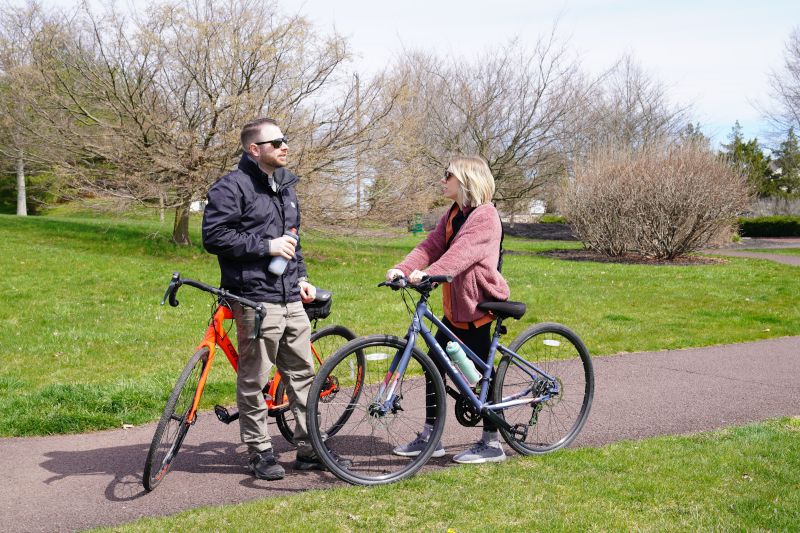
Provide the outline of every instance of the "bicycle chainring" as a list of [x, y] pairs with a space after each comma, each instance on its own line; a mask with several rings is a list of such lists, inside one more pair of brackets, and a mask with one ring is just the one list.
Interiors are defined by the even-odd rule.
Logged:
[[338, 393], [339, 389], [339, 385], [338, 378], [335, 376], [329, 375], [326, 379], [325, 387], [321, 394], [320, 401], [322, 403], [328, 403], [332, 401]]
[[460, 396], [456, 402], [455, 407], [455, 414], [456, 418], [461, 425], [467, 427], [475, 427], [481, 420], [481, 414], [475, 410], [467, 398]]

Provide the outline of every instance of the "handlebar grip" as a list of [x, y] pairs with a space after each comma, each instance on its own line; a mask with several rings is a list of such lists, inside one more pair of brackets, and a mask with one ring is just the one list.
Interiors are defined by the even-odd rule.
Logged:
[[432, 283], [441, 283], [445, 282], [449, 283], [452, 282], [453, 276], [447, 275], [439, 275], [435, 276], [429, 276], [426, 281], [430, 281]]
[[172, 307], [176, 307], [180, 304], [176, 297], [177, 289], [177, 287], [180, 285], [176, 285], [176, 290], [172, 291], [170, 294], [169, 298], [169, 302]]

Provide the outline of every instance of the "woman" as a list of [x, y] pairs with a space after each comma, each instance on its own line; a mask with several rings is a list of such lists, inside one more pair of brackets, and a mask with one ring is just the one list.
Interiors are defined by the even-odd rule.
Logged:
[[[494, 179], [485, 160], [479, 157], [458, 157], [449, 164], [441, 181], [444, 197], [455, 202], [425, 240], [412, 250], [402, 262], [387, 271], [388, 281], [404, 275], [412, 284], [418, 283], [425, 275], [453, 275], [453, 281], [442, 285], [444, 324], [477, 355], [486, 356], [491, 343], [491, 315], [478, 309], [477, 305], [484, 301], [503, 301], [508, 299], [510, 289], [498, 269], [502, 231], [500, 218], [491, 201], [495, 188]], [[497, 427], [484, 417], [482, 439], [469, 449], [454, 456], [453, 461], [470, 464], [503, 461], [506, 457], [499, 441]], [[403, 456], [416, 456], [421, 452], [432, 430], [436, 409], [429, 404], [424, 428], [414, 441], [394, 449], [395, 454]], [[440, 330], [435, 337], [443, 349], [449, 339]], [[433, 455], [440, 458], [445, 451], [440, 441]], [[427, 397], [432, 398], [435, 392], [431, 383], [427, 382]], [[437, 364], [444, 379], [445, 370]]]

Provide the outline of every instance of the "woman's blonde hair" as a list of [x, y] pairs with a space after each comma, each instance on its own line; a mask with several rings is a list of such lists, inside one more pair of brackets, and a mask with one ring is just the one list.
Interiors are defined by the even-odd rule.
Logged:
[[495, 191], [495, 181], [486, 161], [478, 156], [462, 156], [452, 159], [446, 170], [455, 176], [459, 183], [458, 203], [463, 207], [474, 207], [491, 201]]

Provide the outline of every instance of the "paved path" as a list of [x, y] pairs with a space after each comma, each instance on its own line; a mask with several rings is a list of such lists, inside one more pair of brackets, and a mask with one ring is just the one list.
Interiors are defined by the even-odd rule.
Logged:
[[725, 256], [741, 257], [768, 260], [784, 264], [796, 266], [800, 266], [800, 255], [774, 254], [775, 253], [746, 251], [723, 249], [717, 250], [706, 251], [703, 253]]
[[[4, 479], [0, 486], [0, 531], [70, 531], [131, 521], [139, 517], [164, 515], [203, 505], [223, 504], [344, 485], [327, 473], [292, 473], [293, 454], [279, 436], [273, 440], [289, 476], [278, 482], [256, 481], [245, 471], [243, 449], [238, 443], [237, 427], [219, 424], [212, 413], [204, 413], [187, 438], [174, 470], [154, 493], [144, 494], [141, 483], [142, 466], [154, 426], [67, 436], [0, 439], [0, 469]], [[766, 419], [771, 417], [800, 415], [800, 336], [749, 343], [693, 349], [621, 355], [594, 359], [597, 389], [589, 421], [574, 445], [598, 446], [624, 439], [636, 439], [665, 434], [683, 434]], [[445, 442], [448, 456], [432, 460], [428, 469], [450, 466], [452, 454], [464, 449], [477, 435], [477, 428], [460, 428], [449, 410]]]
[[770, 260], [776, 262], [796, 266], [800, 266], [800, 255], [791, 255], [770, 253], [770, 249], [791, 248], [800, 248], [800, 238], [796, 237], [754, 238], [750, 238], [744, 237], [737, 243], [720, 249], [704, 250], [703, 253], [726, 256], [741, 257]]

